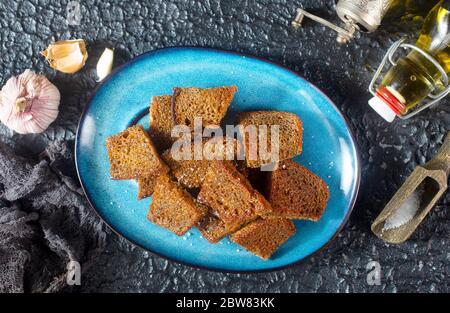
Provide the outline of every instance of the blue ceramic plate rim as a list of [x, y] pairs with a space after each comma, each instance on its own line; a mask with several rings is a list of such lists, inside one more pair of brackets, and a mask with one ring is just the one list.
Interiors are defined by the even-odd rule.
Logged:
[[[123, 238], [132, 244], [139, 247], [152, 254], [167, 260], [194, 268], [217, 272], [230, 273], [240, 273], [244, 274], [251, 273], [260, 273], [277, 271], [294, 266], [325, 250], [337, 237], [346, 225], [355, 205], [359, 193], [361, 177], [361, 159], [355, 136], [348, 119], [331, 99], [319, 88], [307, 80], [300, 74], [279, 63], [260, 57], [245, 53], [227, 50], [206, 47], [184, 46], [175, 46], [173, 47], [161, 48], [149, 51], [139, 55], [133, 58], [127, 62], [115, 68], [104, 80], [99, 83], [91, 94], [83, 110], [78, 124], [75, 141], [75, 165], [80, 184], [89, 204], [100, 219], [117, 235]], [[355, 152], [355, 169], [356, 179], [353, 194], [348, 206], [346, 215], [344, 217], [341, 224], [330, 239], [315, 251], [299, 259], [288, 264], [271, 268], [247, 270], [224, 269], [199, 265], [173, 258], [154, 251], [125, 236], [112, 225], [106, 219], [95, 206], [91, 195], [87, 189], [80, 173], [78, 155], [80, 150], [79, 146], [80, 140], [79, 140], [81, 129], [93, 99], [101, 88], [105, 84], [123, 69], [137, 61], [150, 55], [178, 49], [186, 49], [236, 55], [259, 61], [268, 63], [281, 69], [287, 71], [301, 79], [325, 98], [333, 107], [342, 119], [346, 127]], [[140, 119], [137, 116], [136, 120]]]

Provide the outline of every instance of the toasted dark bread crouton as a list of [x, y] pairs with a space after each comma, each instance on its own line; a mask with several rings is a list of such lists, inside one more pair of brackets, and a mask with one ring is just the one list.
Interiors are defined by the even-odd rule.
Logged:
[[[238, 149], [238, 141], [232, 138], [220, 137], [215, 137], [217, 138], [195, 142], [187, 142], [176, 151], [175, 152], [170, 149], [166, 150], [162, 155], [163, 160], [165, 161], [178, 181], [186, 188], [191, 189], [200, 187], [211, 164], [215, 160], [230, 160], [230, 162], [234, 162]], [[184, 152], [187, 152], [189, 157], [187, 159], [183, 159]], [[198, 156], [196, 151], [200, 152]]]
[[232, 101], [237, 90], [237, 86], [226, 86], [222, 87], [219, 87], [203, 89], [194, 87], [186, 88], [174, 88], [172, 99], [172, 116], [175, 124], [182, 124], [194, 128], [194, 119], [198, 117], [202, 118], [203, 127], [215, 126], [219, 125]]
[[110, 174], [112, 179], [137, 179], [139, 176], [144, 177], [168, 171], [168, 168], [160, 158], [149, 136], [141, 125], [135, 125], [116, 135], [108, 137], [106, 141], [106, 145], [110, 164]]
[[286, 160], [281, 162], [277, 170], [269, 173], [267, 192], [268, 199], [272, 206], [273, 211], [272, 215], [293, 219], [302, 219], [316, 221], [320, 219], [324, 212], [330, 195], [329, 189], [326, 183], [319, 177], [306, 168], [291, 160]]
[[155, 145], [160, 153], [169, 148], [176, 139], [171, 137], [171, 133], [174, 126], [171, 110], [171, 103], [172, 95], [165, 95], [163, 96], [156, 96], [152, 97], [150, 109], [150, 120], [149, 133]]
[[[291, 158], [302, 153], [302, 134], [303, 132], [301, 120], [297, 115], [287, 112], [267, 111], [242, 112], [238, 117], [241, 137], [244, 142], [244, 148], [248, 167], [254, 168]], [[277, 126], [279, 135], [278, 154], [271, 152], [275, 152], [275, 146], [272, 146], [271, 126]], [[267, 126], [267, 132], [264, 137], [263, 132], [260, 127]], [[255, 134], [251, 134], [252, 129]], [[265, 145], [260, 143], [265, 141]], [[268, 148], [263, 150], [264, 146]]]
[[209, 206], [216, 215], [227, 225], [233, 228], [237, 228], [261, 216], [269, 215], [272, 211], [270, 205], [261, 194], [254, 189], [247, 180], [235, 167], [232, 163], [221, 161], [213, 161], [206, 175], [197, 198], [199, 202]]
[[156, 175], [151, 175], [143, 177], [142, 176], [138, 177], [138, 200], [140, 200], [144, 198], [149, 197], [153, 194], [155, 185], [156, 185], [156, 181], [159, 175], [160, 174], [154, 174]]
[[197, 224], [207, 213], [206, 208], [197, 204], [190, 194], [179, 185], [179, 183], [174, 180], [168, 175], [163, 174], [157, 179], [152, 203], [151, 203], [147, 218], [152, 222], [167, 229], [180, 236], [186, 233], [189, 229]]
[[260, 218], [244, 227], [233, 234], [230, 239], [247, 250], [263, 259], [269, 259], [276, 250], [290, 237], [294, 235], [296, 231], [295, 226], [289, 219], [279, 218]]

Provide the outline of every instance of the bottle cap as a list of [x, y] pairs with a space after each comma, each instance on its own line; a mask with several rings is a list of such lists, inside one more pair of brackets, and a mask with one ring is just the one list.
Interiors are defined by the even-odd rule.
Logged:
[[396, 117], [396, 113], [391, 109], [389, 105], [384, 102], [383, 100], [378, 97], [373, 97], [368, 102], [371, 107], [382, 117], [388, 122], [392, 122], [395, 118]]

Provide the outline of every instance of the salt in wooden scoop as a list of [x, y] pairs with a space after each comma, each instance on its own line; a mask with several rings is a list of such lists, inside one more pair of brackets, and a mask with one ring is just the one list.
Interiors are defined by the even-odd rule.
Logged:
[[408, 239], [413, 233], [428, 213], [436, 204], [441, 197], [446, 191], [448, 186], [447, 182], [450, 171], [450, 131], [446, 137], [443, 144], [435, 157], [424, 165], [417, 167], [400, 188], [373, 223], [371, 227], [373, 233], [386, 242], [397, 244], [402, 243]]

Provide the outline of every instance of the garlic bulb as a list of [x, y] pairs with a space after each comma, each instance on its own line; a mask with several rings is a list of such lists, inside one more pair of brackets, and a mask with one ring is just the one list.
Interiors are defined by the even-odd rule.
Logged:
[[114, 52], [113, 50], [109, 48], [105, 48], [105, 49], [98, 61], [96, 68], [97, 72], [98, 80], [99, 81], [103, 80], [105, 77], [111, 73], [114, 57]]
[[86, 61], [88, 57], [85, 41], [81, 39], [75, 40], [68, 40], [56, 42], [48, 46], [47, 49], [40, 53], [48, 60], [50, 66], [55, 69], [62, 72], [71, 74], [77, 72], [84, 66]]
[[0, 121], [8, 127], [21, 134], [32, 133], [40, 133], [46, 130], [49, 125], [57, 118], [60, 99], [60, 93], [56, 86], [54, 85], [44, 76], [36, 74], [30, 70], [28, 70], [16, 77], [14, 76], [10, 78], [0, 92]]

